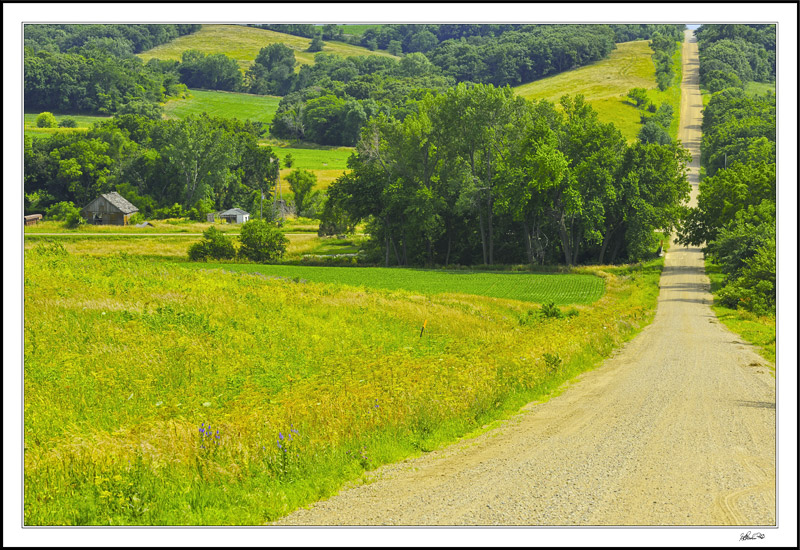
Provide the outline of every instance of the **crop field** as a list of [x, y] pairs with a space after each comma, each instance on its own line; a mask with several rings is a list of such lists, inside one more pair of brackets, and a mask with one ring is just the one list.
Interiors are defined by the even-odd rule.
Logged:
[[[295, 57], [299, 64], [314, 64], [314, 53], [306, 52], [312, 39], [256, 28], [237, 25], [203, 25], [201, 29], [195, 33], [179, 37], [170, 42], [138, 54], [145, 62], [152, 58], [180, 60], [182, 52], [193, 48], [207, 54], [222, 53], [236, 60], [244, 72], [253, 63], [261, 48], [274, 43], [282, 43], [295, 51]], [[371, 51], [365, 48], [334, 41], [326, 41], [322, 52], [346, 56], [377, 55], [395, 57], [383, 51]]]
[[[651, 58], [652, 52], [647, 41], [633, 41], [619, 44], [607, 59], [570, 71], [518, 86], [514, 90], [517, 94], [527, 99], [544, 99], [557, 104], [561, 96], [582, 94], [597, 112], [601, 121], [614, 123], [629, 141], [635, 140], [641, 127], [639, 111], [626, 96], [630, 89], [638, 87], [645, 88], [651, 100], [657, 104], [667, 100], [674, 108], [673, 126], [669, 131], [673, 137], [677, 136], [680, 101], [680, 77], [676, 78], [673, 85], [663, 93], [658, 90], [655, 78], [655, 68]], [[680, 76], [680, 47], [673, 60]]]
[[574, 305], [564, 316], [550, 315], [530, 303], [480, 296], [430, 294], [328, 284], [219, 269], [196, 269], [124, 254], [97, 256], [71, 254], [53, 243], [41, 243], [25, 253], [24, 310], [24, 524], [32, 525], [259, 525], [332, 493], [377, 466], [432, 449], [512, 413], [530, 400], [547, 396], [565, 380], [593, 366], [652, 319], [662, 262], [604, 271], [605, 295], [590, 305]]
[[[292, 266], [286, 265], [225, 264], [203, 264], [202, 268], [217, 268], [240, 272], [256, 272], [266, 276], [275, 276], [324, 283], [376, 289], [401, 290], [428, 296], [449, 293], [479, 295], [496, 298], [542, 303], [553, 302], [557, 305], [589, 304], [599, 299], [604, 291], [603, 279], [594, 275], [554, 274], [535, 274], [524, 272], [501, 272], [455, 271], [412, 269]], [[183, 264], [190, 267], [202, 264]]]
[[211, 116], [226, 118], [236, 118], [240, 120], [252, 120], [269, 124], [272, 120], [280, 102], [280, 97], [218, 91], [190, 90], [191, 97], [184, 99], [175, 99], [168, 102], [164, 105], [165, 117], [170, 118], [184, 118], [188, 116], [200, 114], [204, 112]]

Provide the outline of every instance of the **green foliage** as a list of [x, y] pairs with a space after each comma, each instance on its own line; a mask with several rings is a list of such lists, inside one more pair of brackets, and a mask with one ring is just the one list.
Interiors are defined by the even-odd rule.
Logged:
[[290, 168], [292, 167], [294, 162], [294, 158], [292, 157], [291, 153], [288, 153], [284, 158], [283, 163], [286, 168]]
[[628, 92], [627, 96], [633, 101], [637, 108], [643, 108], [647, 106], [650, 102], [648, 97], [647, 92], [644, 88], [633, 88]]
[[64, 227], [67, 229], [75, 229], [82, 225], [86, 223], [85, 219], [77, 212], [71, 212], [66, 215], [65, 220]]
[[200, 241], [191, 245], [188, 250], [188, 256], [191, 261], [202, 261], [226, 259], [233, 259], [236, 255], [236, 250], [232, 240], [227, 237], [220, 231], [212, 226], [203, 232], [203, 239]]
[[280, 259], [285, 253], [289, 241], [283, 233], [275, 224], [266, 221], [252, 220], [243, 225], [239, 237], [240, 243], [239, 256], [255, 262], [270, 262]]
[[183, 52], [178, 71], [182, 83], [191, 88], [201, 88], [217, 90], [240, 91], [243, 84], [243, 78], [236, 61], [221, 53], [207, 55], [197, 50], [189, 50]]
[[774, 240], [767, 245], [757, 248], [753, 256], [744, 260], [744, 266], [741, 270], [739, 276], [731, 281], [719, 291], [718, 296], [720, 303], [726, 307], [743, 309], [759, 315], [774, 315], [776, 310], [776, 249]]
[[76, 128], [78, 125], [77, 121], [74, 118], [70, 117], [64, 117], [58, 124], [59, 127], [64, 128]]
[[324, 44], [321, 34], [316, 34], [313, 38], [307, 50], [309, 52], [319, 52], [323, 50]]
[[45, 219], [61, 221], [65, 221], [70, 214], [74, 214], [81, 215], [79, 210], [71, 201], [62, 201], [52, 205], [45, 212]]
[[294, 195], [295, 207], [298, 215], [302, 215], [308, 205], [308, 201], [311, 197], [311, 192], [317, 181], [316, 175], [312, 172], [302, 169], [294, 169], [286, 178]]
[[54, 128], [58, 127], [58, 123], [54, 115], [50, 112], [41, 112], [36, 118], [36, 126], [40, 128]]
[[562, 318], [563, 315], [560, 309], [556, 306], [554, 302], [550, 302], [542, 305], [541, 311], [542, 315], [546, 318]]

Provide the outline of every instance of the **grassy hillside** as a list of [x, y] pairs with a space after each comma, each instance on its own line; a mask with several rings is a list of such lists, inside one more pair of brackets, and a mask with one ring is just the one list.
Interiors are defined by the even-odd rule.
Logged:
[[253, 120], [267, 123], [271, 122], [280, 101], [280, 97], [218, 91], [191, 90], [191, 96], [186, 99], [175, 99], [168, 102], [164, 105], [165, 114], [167, 118], [182, 118], [195, 114], [205, 112], [212, 116], [228, 118], [237, 118], [241, 120]]
[[[601, 121], [614, 123], [628, 140], [635, 140], [641, 126], [639, 111], [626, 97], [629, 90], [638, 87], [647, 89], [650, 99], [657, 104], [666, 101], [673, 105], [674, 113], [672, 135], [676, 136], [679, 117], [680, 95], [680, 77], [665, 93], [658, 90], [655, 79], [655, 68], [651, 58], [652, 52], [646, 41], [620, 42], [608, 58], [584, 67], [516, 87], [514, 92], [528, 99], [545, 99], [557, 104], [561, 96], [582, 94], [598, 113]], [[676, 66], [680, 75], [680, 48], [678, 48]]]
[[659, 262], [635, 270], [621, 267], [604, 274], [606, 294], [591, 306], [575, 305], [576, 314], [560, 318], [546, 315], [530, 303], [479, 296], [451, 295], [424, 296], [415, 292], [359, 288], [211, 269], [191, 268], [119, 254], [103, 257], [77, 256], [47, 246], [25, 253], [25, 373], [25, 525], [258, 525], [337, 491], [343, 484], [384, 463], [438, 447], [555, 390], [564, 381], [593, 366], [650, 321], [658, 290]]
[[[307, 52], [311, 39], [256, 28], [237, 25], [204, 25], [201, 29], [193, 34], [182, 36], [168, 43], [138, 54], [145, 61], [154, 58], [180, 60], [183, 51], [195, 49], [207, 54], [222, 53], [236, 60], [242, 70], [246, 70], [254, 61], [261, 48], [274, 43], [282, 43], [295, 51], [295, 56], [299, 64], [314, 64], [314, 53]], [[322, 52], [345, 56], [379, 55], [393, 57], [383, 51], [374, 51], [340, 42], [326, 41]]]

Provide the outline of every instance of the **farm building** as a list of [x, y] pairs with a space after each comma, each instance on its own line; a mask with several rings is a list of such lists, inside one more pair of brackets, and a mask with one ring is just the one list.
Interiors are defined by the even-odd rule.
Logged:
[[249, 217], [249, 213], [241, 209], [237, 208], [232, 208], [219, 214], [219, 218], [228, 222], [229, 223], [243, 223], [248, 221]]
[[110, 192], [99, 196], [91, 202], [80, 211], [82, 216], [86, 219], [87, 223], [95, 225], [128, 225], [130, 216], [139, 210], [117, 192]]
[[25, 226], [34, 225], [38, 223], [38, 222], [42, 220], [42, 214], [34, 214], [30, 215], [24, 216], [24, 224]]

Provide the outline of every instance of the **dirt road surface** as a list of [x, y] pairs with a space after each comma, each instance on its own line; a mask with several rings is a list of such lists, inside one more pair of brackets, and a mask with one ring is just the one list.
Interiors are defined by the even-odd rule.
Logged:
[[[673, 246], [666, 256], [655, 322], [598, 368], [581, 376], [562, 393], [545, 403], [531, 404], [498, 428], [435, 452], [376, 470], [373, 483], [357, 486], [275, 522], [281, 525], [615, 525], [703, 525], [771, 526], [776, 522], [775, 446], [776, 422], [775, 380], [766, 361], [718, 322], [709, 307], [712, 299], [700, 249]], [[692, 152], [692, 200], [696, 200], [700, 129], [697, 45], [690, 30], [684, 46], [684, 73], [680, 139]]]

